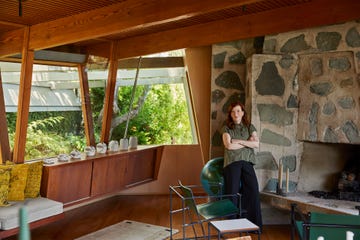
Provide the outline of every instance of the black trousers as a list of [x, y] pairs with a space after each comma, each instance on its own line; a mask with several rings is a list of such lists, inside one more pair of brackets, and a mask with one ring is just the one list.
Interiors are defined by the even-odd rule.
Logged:
[[[259, 190], [257, 178], [253, 166], [253, 164], [247, 161], [237, 161], [227, 165], [224, 169], [224, 176], [225, 194], [234, 194], [239, 193], [242, 195], [241, 199], [242, 209], [245, 209], [247, 211], [246, 218], [252, 222], [257, 225], [262, 229], [262, 219], [260, 201]], [[238, 204], [235, 199], [232, 199], [234, 204]]]

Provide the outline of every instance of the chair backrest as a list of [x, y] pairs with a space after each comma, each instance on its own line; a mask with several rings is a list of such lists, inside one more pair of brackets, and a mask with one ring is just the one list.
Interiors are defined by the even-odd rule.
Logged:
[[349, 228], [351, 227], [346, 228], [324, 227], [310, 227], [310, 240], [314, 239], [316, 240], [318, 236], [323, 236], [325, 240], [335, 240], [346, 239], [346, 231], [350, 231], [354, 233], [354, 239], [360, 239], [360, 216], [358, 215], [352, 215], [330, 214], [320, 213], [316, 212], [312, 212], [310, 215], [310, 223], [333, 224], [341, 224], [358, 225], [359, 228]]
[[198, 217], [198, 213], [195, 200], [194, 197], [192, 189], [186, 186], [184, 186], [179, 180], [179, 187], [182, 193], [182, 195], [184, 198], [184, 200], [185, 206], [189, 208], [189, 210], [193, 211], [193, 213], [195, 213]]
[[181, 191], [184, 198], [185, 205], [190, 211], [191, 217], [195, 217], [198, 219], [202, 217], [206, 219], [216, 218], [221, 217], [232, 215], [239, 215], [239, 209], [227, 198], [222, 199], [220, 194], [220, 199], [210, 201], [197, 205], [192, 189], [189, 187], [183, 185], [179, 179], [179, 187]]

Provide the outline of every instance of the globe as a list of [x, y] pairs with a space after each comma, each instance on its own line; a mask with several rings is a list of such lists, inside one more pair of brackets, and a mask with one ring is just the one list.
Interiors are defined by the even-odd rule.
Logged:
[[224, 193], [224, 183], [223, 170], [223, 166], [224, 158], [223, 157], [219, 157], [210, 160], [205, 164], [201, 172], [200, 178], [201, 182], [202, 185], [206, 193], [212, 196], [215, 195], [223, 195]]

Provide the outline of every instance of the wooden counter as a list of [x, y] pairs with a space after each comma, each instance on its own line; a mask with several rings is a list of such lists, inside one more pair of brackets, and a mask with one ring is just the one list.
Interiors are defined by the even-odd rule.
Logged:
[[157, 179], [163, 148], [162, 146], [139, 146], [136, 150], [113, 152], [109, 152], [91, 157], [82, 156], [81, 159], [73, 159], [67, 162], [60, 162], [56, 160], [54, 164], [44, 164], [41, 188], [41, 196], [43, 196], [58, 201], [63, 202], [65, 206], [73, 204], [108, 194], [115, 193], [127, 188]]

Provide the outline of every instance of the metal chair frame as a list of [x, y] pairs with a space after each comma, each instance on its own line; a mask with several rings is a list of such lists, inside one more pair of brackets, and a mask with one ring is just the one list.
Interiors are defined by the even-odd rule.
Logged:
[[[234, 216], [238, 217], [242, 215], [241, 206], [241, 194], [223, 195], [208, 195], [204, 190], [202, 186], [196, 185], [191, 185], [183, 186], [179, 180], [179, 185], [175, 186], [169, 186], [170, 196], [170, 239], [173, 239], [173, 214], [178, 213], [182, 213], [182, 239], [186, 239], [186, 228], [191, 226], [193, 230], [196, 239], [201, 238], [208, 239], [203, 223], [211, 220], [225, 218], [225, 217]], [[227, 214], [221, 214], [208, 218], [203, 216], [197, 211], [197, 207], [203, 204], [197, 204], [201, 201], [205, 201], [205, 204], [216, 204], [220, 201], [226, 201], [230, 202], [234, 207], [237, 211]], [[181, 199], [181, 209], [174, 209], [173, 206], [174, 197]], [[192, 196], [185, 196], [181, 189], [183, 187], [190, 188]], [[198, 236], [195, 228], [196, 223], [201, 226], [202, 236]], [[234, 196], [238, 201], [238, 206], [233, 205], [229, 198]], [[195, 204], [195, 209], [190, 209], [193, 208], [190, 204]], [[191, 210], [195, 210], [195, 214], [191, 214]], [[221, 184], [217, 184], [218, 187], [222, 187]], [[189, 222], [185, 221], [188, 217]], [[196, 191], [196, 194], [193, 192]]]
[[[310, 231], [326, 231], [326, 229], [332, 229], [336, 228], [341, 229], [341, 228], [346, 229], [360, 229], [360, 225], [358, 221], [355, 221], [354, 224], [349, 224], [341, 223], [341, 219], [336, 223], [331, 221], [326, 223], [327, 222], [311, 222], [311, 214], [313, 213], [309, 212], [306, 216], [303, 215], [299, 209], [298, 209], [296, 204], [291, 204], [291, 240], [294, 240], [296, 232], [298, 233], [299, 239], [304, 240], [311, 240], [310, 237]], [[296, 218], [298, 215], [301, 221], [301, 229], [298, 228], [296, 222]], [[336, 214], [327, 214], [333, 218], [336, 217]], [[349, 215], [349, 218], [353, 218], [357, 215]], [[317, 214], [314, 211], [313, 214]], [[359, 214], [358, 216], [360, 216], [360, 212]], [[301, 239], [301, 235], [302, 233], [302, 237]]]

